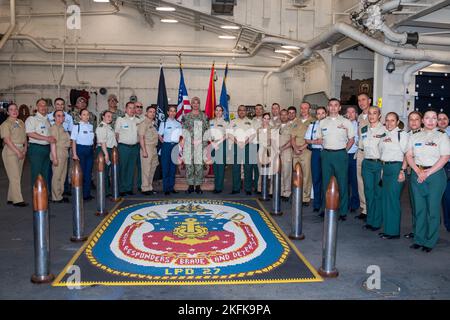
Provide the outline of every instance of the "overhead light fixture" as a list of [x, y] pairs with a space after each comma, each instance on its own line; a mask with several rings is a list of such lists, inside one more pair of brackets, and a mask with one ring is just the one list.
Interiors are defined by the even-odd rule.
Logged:
[[173, 7], [165, 6], [162, 6], [154, 8], [158, 11], [171, 12], [175, 11], [177, 10]]
[[218, 37], [218, 38], [223, 39], [227, 39], [229, 40], [236, 39], [236, 36], [226, 35], [221, 35], [219, 36]]
[[240, 27], [235, 25], [222, 25], [221, 28], [223, 29], [232, 30], [236, 30], [240, 29]]
[[285, 49], [295, 50], [299, 50], [300, 48], [300, 47], [292, 45], [282, 45], [281, 47]]
[[174, 19], [161, 19], [160, 21], [164, 23], [178, 23], [178, 20]]
[[288, 50], [279, 49], [274, 50], [275, 53], [279, 53], [288, 54], [292, 52]]

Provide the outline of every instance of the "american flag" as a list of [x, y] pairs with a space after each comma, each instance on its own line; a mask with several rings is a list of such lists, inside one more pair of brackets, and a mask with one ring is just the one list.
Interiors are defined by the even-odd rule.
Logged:
[[183, 71], [180, 65], [180, 80], [178, 96], [178, 102], [176, 118], [178, 121], [182, 121], [183, 116], [191, 111], [191, 107], [187, 91], [184, 80]]

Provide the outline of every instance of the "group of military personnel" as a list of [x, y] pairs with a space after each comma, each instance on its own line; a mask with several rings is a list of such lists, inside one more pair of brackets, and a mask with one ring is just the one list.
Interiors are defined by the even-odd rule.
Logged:
[[223, 106], [217, 105], [213, 119], [208, 119], [200, 107], [200, 98], [194, 97], [191, 102], [192, 110], [178, 122], [176, 107], [170, 107], [165, 120], [156, 125], [156, 107], [148, 106], [144, 114], [142, 102], [127, 102], [123, 113], [117, 106], [118, 101], [115, 95], [108, 96], [108, 109], [100, 114], [101, 119], [98, 125], [94, 114], [87, 110], [86, 98], [78, 97], [74, 111], [67, 113], [63, 98], [54, 99], [55, 111], [48, 113], [45, 99], [39, 99], [36, 104], [36, 114], [23, 122], [17, 118], [18, 108], [14, 103], [8, 107], [8, 119], [1, 125], [1, 135], [5, 143], [2, 155], [9, 181], [8, 203], [18, 206], [26, 206], [22, 196], [20, 182], [24, 158], [29, 156], [32, 181], [41, 173], [51, 186], [53, 202], [68, 202], [67, 175], [70, 159], [79, 160], [83, 173], [83, 196], [86, 201], [92, 199], [90, 192], [94, 153], [103, 152], [106, 162], [106, 194], [110, 195], [110, 166], [113, 148], [117, 146], [120, 159], [120, 195], [134, 195], [134, 178], [137, 172], [137, 186], [144, 195], [157, 194], [153, 187], [153, 179], [157, 166], [161, 162], [164, 195], [179, 192], [174, 190], [176, 166], [182, 163], [186, 166], [187, 193], [201, 193], [206, 163], [213, 166], [216, 194], [224, 191], [225, 165], [232, 165], [232, 194], [240, 193], [242, 185], [246, 195], [261, 192], [261, 174], [271, 175], [277, 171], [276, 165], [281, 159], [281, 198], [287, 202], [291, 195], [291, 180], [293, 167], [300, 162], [303, 175], [303, 206], [309, 206], [313, 197], [313, 210], [323, 217], [325, 202], [325, 191], [332, 176], [336, 176], [340, 198], [339, 219], [345, 222], [348, 212], [360, 211], [356, 218], [366, 221], [364, 228], [373, 231], [384, 229], [379, 234], [382, 239], [399, 239], [401, 213], [400, 196], [405, 180], [409, 183], [413, 222], [412, 233], [405, 235], [414, 239], [413, 248], [429, 252], [436, 245], [439, 234], [441, 203], [443, 204], [445, 226], [449, 231], [450, 190], [447, 186], [447, 172], [450, 153], [450, 141], [447, 134], [448, 118], [445, 114], [428, 111], [423, 115], [413, 111], [409, 116], [409, 132], [402, 131], [399, 116], [393, 112], [388, 113], [382, 123], [380, 108], [371, 106], [371, 100], [367, 94], [359, 94], [358, 101], [360, 116], [356, 106], [348, 107], [342, 116], [340, 100], [330, 98], [327, 107], [317, 107], [314, 118], [309, 102], [303, 102], [299, 107], [299, 117], [294, 106], [284, 109], [277, 103], [272, 104], [270, 113], [260, 104], [255, 105], [255, 115], [251, 120], [244, 105], [238, 106], [236, 118], [228, 122], [224, 118]]

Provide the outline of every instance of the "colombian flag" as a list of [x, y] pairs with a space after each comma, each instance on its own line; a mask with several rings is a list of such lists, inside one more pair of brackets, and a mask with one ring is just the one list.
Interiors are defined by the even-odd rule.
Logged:
[[216, 103], [216, 97], [214, 79], [215, 76], [214, 63], [213, 63], [210, 76], [209, 85], [206, 102], [205, 109], [205, 113], [209, 119], [210, 119], [214, 118], [214, 114]]

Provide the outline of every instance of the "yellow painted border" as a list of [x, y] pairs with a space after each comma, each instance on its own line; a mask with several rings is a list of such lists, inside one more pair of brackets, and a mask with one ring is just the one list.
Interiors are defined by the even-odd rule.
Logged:
[[[290, 240], [267, 211], [264, 206], [258, 199], [252, 198], [243, 200], [251, 200], [256, 201], [262, 210], [231, 200], [227, 199], [181, 199], [165, 200], [152, 200], [128, 206], [117, 210], [117, 208], [124, 200], [117, 203], [109, 215], [105, 217], [91, 234], [85, 244], [76, 253], [54, 281], [51, 286], [89, 286], [94, 285], [117, 286], [168, 285], [169, 286], [180, 285], [201, 285], [224, 284], [234, 285], [235, 284], [263, 284], [288, 283], [323, 282], [322, 278], [315, 269]], [[116, 281], [112, 282], [98, 281], [100, 282], [61, 283], [62, 278], [64, 277], [68, 270], [88, 246], [92, 248], [91, 243], [93, 240], [97, 241], [98, 233], [102, 234], [111, 221], [116, 217], [119, 212], [128, 208], [148, 203], [157, 203], [172, 202], [173, 200], [180, 201], [208, 201], [229, 202], [247, 207], [257, 211], [280, 242], [285, 250], [282, 255], [281, 260], [285, 259], [289, 251], [289, 246], [295, 252], [300, 260], [305, 264], [315, 277], [311, 278], [267, 279], [243, 280], [219, 280], [221, 279], [248, 276], [247, 274], [229, 275], [223, 276], [175, 276], [169, 277], [157, 276], [158, 279], [172, 280], [175, 279], [183, 280], [188, 279], [193, 279], [194, 281], [172, 281], [168, 282], [162, 281]], [[272, 265], [261, 270], [249, 272], [250, 274], [266, 272], [279, 265], [281, 261], [277, 261]], [[120, 275], [121, 273], [99, 264], [102, 269], [107, 272]], [[136, 278], [154, 278], [154, 276], [140, 275], [135, 274]], [[209, 279], [205, 281], [195, 281], [194, 277], [197, 279]], [[137, 201], [145, 199], [128, 199], [127, 200]], [[91, 263], [98, 265], [88, 257]], [[210, 282], [210, 278], [215, 279]], [[236, 199], [238, 201], [243, 199]]]

